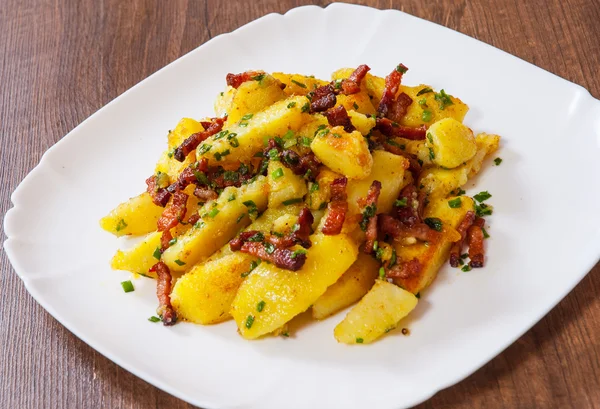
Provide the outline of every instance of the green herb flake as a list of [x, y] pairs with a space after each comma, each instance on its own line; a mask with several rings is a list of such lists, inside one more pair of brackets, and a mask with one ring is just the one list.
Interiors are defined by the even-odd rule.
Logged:
[[168, 244], [170, 245], [168, 246], [174, 246], [172, 245], [176, 244], [177, 240], [176, 236], [175, 238], [171, 239]]
[[262, 300], [257, 304], [257, 310], [258, 312], [262, 312], [266, 303], [264, 302], [266, 301]]
[[124, 219], [120, 219], [116, 226], [116, 231], [118, 232], [124, 229], [128, 226]]
[[310, 138], [306, 137], [302, 137], [301, 140], [301, 144], [306, 147], [310, 147], [312, 140]]
[[458, 197], [454, 199], [448, 201], [448, 204], [450, 208], [460, 208], [462, 203], [462, 201], [460, 197]]
[[246, 320], [245, 325], [247, 329], [250, 329], [252, 326], [254, 322], [254, 316], [250, 315], [249, 315]]
[[178, 259], [177, 258], [174, 262], [179, 266], [182, 266], [186, 264], [186, 263]]
[[362, 231], [366, 231], [370, 218], [371, 218], [376, 214], [377, 208], [375, 204], [371, 204], [367, 206], [366, 206], [362, 214], [362, 219], [359, 225]]
[[259, 75], [252, 77], [252, 80], [258, 81], [260, 83], [265, 78], [265, 74], [259, 74]]
[[304, 104], [301, 108], [301, 112], [304, 113], [309, 112], [310, 108], [310, 104], [308, 102]]
[[498, 157], [494, 159], [494, 162], [496, 166], [498, 166], [502, 163], [503, 159], [499, 157]]
[[215, 208], [213, 208], [207, 215], [208, 217], [213, 218], [219, 213], [219, 209]]
[[238, 139], [235, 137], [234, 137], [230, 139], [228, 137], [229, 143], [230, 145], [235, 148], [239, 147], [240, 144], [239, 143]]
[[288, 109], [290, 109], [296, 106], [296, 102], [294, 101], [292, 102], [290, 102], [287, 106]]
[[402, 74], [405, 74], [408, 70], [408, 68], [402, 64], [400, 64], [396, 67], [396, 71], [397, 71]]
[[439, 93], [435, 93], [434, 99], [438, 102], [440, 110], [444, 110], [447, 106], [453, 105], [453, 102], [450, 95], [446, 94], [446, 93], [443, 88]]
[[133, 292], [134, 291], [134, 287], [131, 281], [129, 280], [121, 282], [121, 285], [125, 293]]
[[463, 253], [460, 257], [461, 259], [465, 259], [468, 258], [468, 253]]
[[303, 83], [295, 80], [293, 79], [292, 78], [291, 82], [302, 88], [307, 88], [306, 84]]
[[484, 203], [480, 203], [480, 204], [475, 206], [476, 214], [477, 216], [482, 217], [492, 215], [493, 211], [492, 207], [487, 205]]
[[201, 155], [207, 153], [213, 147], [210, 145], [205, 144], [201, 145], [198, 151], [199, 154]]
[[246, 121], [252, 119], [253, 115], [254, 114], [251, 113], [247, 114], [241, 117], [241, 120]]
[[158, 317], [156, 316], [152, 316], [148, 318], [148, 321], [155, 323], [159, 322], [162, 320]]
[[407, 206], [408, 199], [405, 197], [401, 198], [403, 199], [399, 199], [395, 201], [394, 205], [397, 207], [398, 207], [402, 208]]
[[284, 206], [288, 206], [293, 204], [300, 203], [302, 202], [302, 198], [294, 198], [283, 201], [282, 203]]
[[276, 180], [284, 176], [284, 173], [282, 168], [279, 168], [277, 169], [271, 173], [272, 179]]
[[257, 232], [252, 236], [247, 239], [248, 242], [263, 242], [264, 240], [264, 234], [261, 232]]
[[236, 199], [236, 195], [232, 193], [229, 197], [228, 200], [228, 202], [234, 201]]
[[423, 98], [419, 100], [418, 103], [422, 108], [428, 108], [427, 101], [427, 99], [425, 98]]
[[427, 93], [431, 93], [434, 91], [431, 88], [427, 87], [422, 89], [417, 93], [417, 96], [420, 96]]
[[244, 218], [245, 214], [246, 213], [241, 213], [243, 214], [240, 214], [236, 220], [236, 224], [238, 223]]
[[482, 227], [482, 230], [484, 238], [485, 239], [489, 238], [490, 236], [486, 229]]
[[307, 251], [303, 249], [298, 249], [293, 251], [290, 257], [293, 259], [294, 259], [300, 255], [307, 254]]
[[161, 251], [160, 247], [157, 247], [153, 253], [153, 257], [157, 259], [158, 260], [160, 260], [162, 252]]
[[388, 268], [392, 268], [397, 262], [397, 257], [396, 250], [394, 249], [392, 249], [392, 254], [389, 260], [388, 264]]
[[354, 110], [358, 110], [359, 108], [358, 104], [355, 102], [353, 102], [353, 106]]
[[406, 146], [404, 144], [400, 144], [395, 141], [391, 139], [388, 139], [386, 142], [391, 145], [397, 147], [402, 150], [405, 150]]
[[479, 202], [483, 202], [488, 199], [492, 197], [492, 195], [487, 191], [483, 191], [473, 196], [473, 198]]
[[267, 254], [272, 254], [275, 250], [276, 249], [274, 245], [272, 243], [266, 242], [262, 244], [263, 245]]
[[443, 223], [442, 222], [439, 218], [435, 218], [431, 217], [432, 218], [426, 218], [424, 221], [429, 227], [436, 231], [441, 232], [442, 230]]
[[431, 148], [429, 148], [429, 157], [431, 160], [435, 159], [435, 155], [433, 149]]
[[430, 132], [427, 132], [426, 136], [429, 142], [433, 144], [433, 138]]
[[279, 161], [279, 151], [275, 148], [271, 149], [270, 149], [267, 154], [268, 154], [270, 160], [275, 161]]
[[379, 278], [381, 279], [385, 279], [386, 275], [384, 267], [380, 267], [379, 272]]
[[290, 336], [289, 333], [290, 332], [284, 332], [280, 335], [283, 337], [287, 337], [286, 338]]
[[429, 110], [424, 110], [422, 113], [422, 121], [425, 122], [430, 122], [432, 118], [432, 112]]
[[414, 296], [418, 299], [422, 298], [421, 297], [420, 292], [418, 293]]
[[364, 342], [363, 338], [356, 338], [356, 343], [361, 344]]
[[310, 193], [312, 193], [319, 190], [319, 186], [318, 182], [313, 182], [310, 187]]
[[328, 206], [327, 202], [322, 202], [319, 207], [319, 210], [324, 210]]
[[460, 269], [464, 272], [472, 271], [470, 270], [472, 269], [470, 265], [466, 264]]

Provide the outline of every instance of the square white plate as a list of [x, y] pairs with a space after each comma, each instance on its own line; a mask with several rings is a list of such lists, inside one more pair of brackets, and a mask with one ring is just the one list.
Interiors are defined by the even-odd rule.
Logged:
[[[270, 14], [229, 34], [219, 36], [151, 76], [104, 107], [50, 149], [12, 195], [14, 206], [5, 217], [6, 253], [31, 294], [52, 315], [85, 342], [131, 372], [174, 395], [205, 408], [401, 408], [414, 405], [471, 374], [523, 334], [566, 295], [598, 261], [600, 251], [600, 186], [600, 104], [584, 89], [492, 47], [458, 33], [398, 11], [385, 11], [336, 3], [325, 9], [313, 6], [297, 8], [284, 15]], [[475, 130], [497, 133], [503, 137], [499, 156], [505, 160], [500, 167], [487, 166], [473, 190], [490, 190], [495, 211], [491, 219], [487, 267], [466, 274], [445, 267], [408, 320], [411, 336], [403, 336], [397, 331], [370, 346], [347, 346], [336, 343], [331, 331], [344, 314], [299, 328], [292, 339], [270, 338], [249, 343], [237, 335], [233, 322], [205, 327], [185, 323], [169, 329], [146, 320], [155, 310], [154, 280], [135, 280], [136, 292], [124, 294], [118, 282], [130, 278], [128, 273], [111, 271], [108, 261], [120, 243], [98, 227], [98, 219], [116, 204], [144, 190], [144, 180], [164, 147], [167, 132], [181, 117], [210, 115], [215, 94], [224, 88], [225, 73], [249, 69], [309, 73], [326, 78], [334, 69], [368, 63], [375, 74], [384, 75], [401, 61], [411, 69], [403, 80], [407, 84], [427, 83], [458, 96], [472, 107], [464, 122]]]

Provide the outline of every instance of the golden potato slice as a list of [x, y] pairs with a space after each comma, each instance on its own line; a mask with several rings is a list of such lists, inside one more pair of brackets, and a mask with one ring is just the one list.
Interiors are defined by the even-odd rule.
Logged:
[[305, 95], [309, 92], [321, 86], [329, 84], [327, 83], [329, 82], [318, 79], [313, 76], [307, 76], [299, 74], [289, 74], [278, 72], [274, 72], [272, 76], [285, 84], [284, 92], [289, 96], [300, 95]]
[[398, 322], [407, 315], [416, 307], [418, 300], [413, 294], [399, 287], [384, 280], [377, 280], [371, 289], [334, 329], [334, 335], [338, 342], [349, 344], [365, 344], [370, 343], [397, 326]]
[[348, 114], [353, 125], [359, 132], [365, 136], [369, 134], [371, 130], [376, 126], [376, 122], [374, 117], [369, 117], [359, 112], [353, 110], [349, 110]]
[[152, 232], [144, 240], [131, 249], [126, 251], [118, 250], [111, 260], [111, 267], [116, 270], [123, 270], [138, 274], [155, 278], [157, 274], [148, 271], [159, 260], [156, 256], [160, 257], [160, 253], [155, 251], [160, 248], [161, 232]]
[[[413, 102], [408, 108], [407, 112], [400, 122], [401, 125], [416, 127], [423, 125], [429, 125], [444, 118], [453, 118], [461, 123], [469, 109], [459, 98], [446, 94], [444, 90], [437, 92], [433, 91], [432, 88], [426, 85], [420, 85], [415, 87], [401, 86], [400, 88], [399, 93], [403, 92], [412, 98]], [[417, 95], [421, 92], [424, 92], [430, 90], [432, 91]]]
[[214, 110], [217, 117], [221, 117], [226, 116], [230, 109], [232, 102], [237, 90], [234, 88], [228, 85], [223, 92], [221, 92], [218, 94], [214, 104]]
[[453, 118], [444, 118], [434, 123], [428, 130], [425, 144], [429, 151], [429, 155], [435, 164], [447, 168], [454, 168], [464, 163], [473, 158], [477, 151], [477, 145], [473, 132], [469, 128]]
[[149, 233], [156, 230], [156, 224], [164, 209], [154, 204], [149, 194], [145, 192], [124, 202], [120, 204], [107, 215], [100, 220], [100, 226], [106, 231], [113, 234], [118, 237], [126, 235], [141, 235]]
[[286, 98], [286, 94], [281, 89], [281, 82], [268, 74], [263, 74], [262, 79], [243, 82], [236, 91], [227, 112], [228, 117], [225, 126], [227, 129], [240, 121], [245, 116], [249, 114], [254, 114], [262, 110], [276, 102]]
[[186, 138], [193, 134], [205, 130], [199, 122], [190, 118], [182, 118], [175, 128], [168, 133], [168, 149], [163, 152], [156, 165], [155, 169], [155, 173], [161, 172], [168, 175], [171, 183], [176, 180], [181, 171], [195, 161], [195, 154], [191, 152], [182, 163], [173, 158], [173, 150], [179, 146]]
[[358, 252], [356, 244], [345, 235], [327, 236], [320, 234], [311, 235], [312, 246], [308, 250], [307, 259], [303, 267], [298, 271], [290, 271], [278, 268], [271, 264], [261, 263], [242, 284], [231, 307], [231, 313], [237, 324], [241, 335], [247, 339], [254, 339], [271, 332], [282, 326], [295, 316], [309, 308], [343, 273], [356, 259]]
[[378, 271], [381, 264], [371, 256], [364, 253], [360, 253], [357, 259], [347, 271], [332, 285], [327, 290], [313, 305], [312, 310], [312, 316], [316, 319], [323, 319], [352, 304], [361, 299], [370, 289], [378, 276]]
[[339, 126], [331, 128], [326, 127], [319, 131], [311, 144], [311, 148], [320, 161], [332, 170], [346, 176], [350, 179], [362, 179], [366, 177], [371, 173], [371, 169], [373, 165], [373, 159], [369, 150], [367, 142], [360, 132], [354, 131], [349, 133], [344, 131], [343, 127]]
[[270, 186], [269, 197], [269, 207], [276, 207], [282, 205], [288, 205], [302, 202], [304, 195], [308, 192], [306, 182], [303, 177], [295, 174], [292, 170], [285, 166], [279, 161], [270, 161], [268, 167], [268, 182]]

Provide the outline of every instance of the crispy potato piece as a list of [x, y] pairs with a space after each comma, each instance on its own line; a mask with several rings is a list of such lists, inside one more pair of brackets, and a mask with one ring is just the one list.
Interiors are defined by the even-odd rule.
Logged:
[[367, 114], [372, 115], [376, 115], [376, 109], [371, 102], [371, 100], [365, 90], [354, 94], [349, 95], [339, 94], [337, 98], [336, 106], [343, 106], [348, 111], [352, 110], [365, 115]]
[[428, 129], [427, 138], [425, 142], [426, 147], [430, 150], [433, 162], [441, 167], [450, 168], [454, 168], [473, 158], [477, 151], [477, 145], [472, 130], [453, 118], [445, 118], [436, 122]]
[[302, 112], [304, 105], [310, 103], [306, 97], [296, 96], [278, 102], [255, 114], [249, 119], [228, 127], [229, 135], [236, 134], [236, 145], [233, 140], [226, 136], [216, 140], [217, 135], [212, 136], [198, 146], [196, 153], [197, 158], [207, 158], [210, 167], [219, 165], [228, 166], [234, 166], [240, 162], [248, 162], [264, 147], [264, 137], [271, 136], [282, 136], [289, 130], [297, 131], [309, 118], [308, 114]]
[[489, 155], [497, 150], [500, 137], [496, 135], [484, 134], [479, 134], [476, 138], [477, 150], [476, 154], [469, 160], [465, 164], [453, 169], [445, 169], [434, 167], [427, 169], [422, 173], [420, 183], [423, 187], [423, 190], [429, 194], [431, 200], [446, 197], [453, 191], [465, 185], [468, 180], [480, 171], [483, 161]]
[[289, 96], [304, 95], [313, 90], [321, 86], [329, 84], [328, 82], [310, 76], [306, 76], [299, 74], [287, 74], [279, 72], [274, 72], [272, 76], [285, 84], [284, 92]]
[[[190, 268], [194, 264], [207, 258], [236, 235], [238, 231], [249, 224], [251, 219], [249, 213], [262, 211], [266, 208], [269, 188], [265, 177], [260, 176], [255, 182], [248, 185], [244, 185], [239, 188], [231, 187], [226, 188], [216, 201], [209, 201], [200, 210], [201, 220], [195, 226], [179, 237], [176, 243], [163, 252], [162, 259], [172, 271], [184, 271]], [[253, 204], [248, 205], [251, 200]]]
[[[308, 309], [343, 273], [356, 259], [358, 252], [356, 244], [346, 235], [327, 236], [320, 234], [311, 235], [312, 246], [308, 251], [306, 263], [299, 271], [290, 271], [278, 268], [271, 264], [261, 263], [241, 286], [231, 307], [231, 313], [237, 324], [241, 335], [247, 339], [254, 339], [274, 331], [300, 313]], [[261, 311], [256, 311], [259, 303], [263, 304]]]
[[371, 130], [375, 127], [376, 123], [375, 118], [371, 117], [367, 117], [363, 114], [359, 112], [353, 110], [349, 110], [348, 114], [353, 125], [359, 132], [365, 136], [369, 134]]
[[131, 249], [126, 251], [118, 250], [111, 260], [111, 267], [116, 270], [125, 270], [133, 273], [156, 278], [156, 273], [148, 271], [152, 266], [158, 262], [158, 259], [153, 256], [157, 248], [160, 249], [161, 242], [160, 241], [162, 233], [160, 232], [152, 232], [144, 240]]
[[360, 132], [356, 131], [348, 133], [340, 126], [330, 128], [326, 128], [318, 132], [311, 144], [311, 148], [320, 161], [334, 171], [342, 174], [346, 176], [350, 179], [362, 179], [366, 177], [371, 173], [371, 169], [373, 165], [373, 159], [369, 150], [367, 142]]
[[334, 336], [340, 343], [353, 344], [370, 343], [397, 326], [398, 322], [407, 315], [416, 307], [418, 300], [413, 294], [399, 287], [384, 280], [376, 280], [375, 284], [371, 289], [334, 329]]
[[[431, 87], [424, 85], [420, 85], [415, 87], [401, 86], [399, 92], [404, 92], [413, 99], [413, 103], [409, 106], [406, 114], [399, 124], [413, 127], [417, 127], [425, 124], [429, 125], [443, 118], [452, 118], [462, 123], [465, 116], [468, 111], [469, 107], [458, 98], [447, 94], [447, 96], [452, 103], [451, 106], [440, 101], [441, 93], [430, 92], [417, 96], [418, 93], [427, 88], [431, 89]], [[424, 114], [426, 110], [430, 115]], [[435, 99], [437, 94], [438, 100]]]
[[120, 204], [107, 215], [100, 220], [100, 226], [106, 231], [113, 234], [118, 237], [126, 235], [141, 235], [149, 233], [156, 230], [156, 224], [164, 209], [154, 204], [149, 194], [145, 192], [124, 202]]
[[270, 186], [269, 199], [269, 207], [276, 207], [281, 205], [292, 204], [295, 202], [302, 202], [304, 195], [308, 192], [306, 182], [301, 176], [294, 174], [292, 170], [285, 166], [279, 161], [270, 161], [268, 167], [268, 182]]
[[457, 239], [455, 230], [469, 210], [473, 210], [474, 206], [473, 198], [465, 196], [460, 196], [462, 205], [458, 208], [450, 208], [448, 201], [456, 198], [454, 197], [439, 199], [430, 202], [424, 212], [424, 217], [435, 217], [441, 219], [446, 230], [443, 235], [443, 239], [439, 242], [426, 244], [421, 242], [415, 244], [404, 246], [398, 243], [394, 243], [398, 260], [409, 261], [416, 257], [420, 262], [422, 267], [421, 274], [404, 279], [395, 279], [397, 283], [407, 290], [415, 294], [419, 293], [433, 282], [439, 270], [448, 259], [450, 249], [453, 242]]
[[237, 90], [231, 86], [227, 85], [224, 91], [219, 93], [215, 101], [214, 106], [214, 110], [217, 117], [221, 117], [226, 116], [230, 109], [232, 102]]
[[352, 304], [361, 299], [370, 289], [373, 285], [378, 275], [380, 263], [370, 256], [364, 253], [360, 253], [357, 259], [347, 271], [332, 285], [327, 290], [313, 305], [312, 310], [312, 316], [316, 319], [323, 319]]
[[263, 80], [257, 81], [255, 80], [243, 82], [236, 91], [228, 108], [227, 113], [228, 117], [224, 128], [228, 128], [241, 120], [245, 115], [254, 114], [266, 108], [276, 102], [286, 98], [286, 94], [281, 89], [281, 82], [268, 74], [264, 74]]
[[331, 196], [330, 188], [332, 181], [343, 176], [326, 168], [323, 168], [320, 172], [316, 179], [316, 187], [312, 183], [309, 192], [310, 192], [308, 202], [311, 210], [317, 210], [326, 208]]

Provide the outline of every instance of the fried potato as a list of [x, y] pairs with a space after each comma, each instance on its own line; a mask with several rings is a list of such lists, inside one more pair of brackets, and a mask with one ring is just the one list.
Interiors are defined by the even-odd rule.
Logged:
[[156, 230], [156, 224], [164, 209], [154, 204], [149, 194], [145, 192], [124, 202], [120, 204], [107, 215], [100, 220], [100, 226], [106, 231], [113, 234], [118, 237], [126, 235], [141, 235], [149, 233]]
[[247, 339], [254, 339], [271, 332], [282, 326], [295, 316], [309, 308], [350, 266], [355, 261], [358, 254], [357, 246], [351, 239], [344, 235], [328, 236], [320, 234], [315, 234], [310, 237], [312, 244], [307, 254], [307, 259], [303, 267], [298, 271], [292, 271], [281, 269], [271, 264], [261, 263], [243, 283], [240, 288], [231, 307], [231, 313], [238, 326], [240, 334]]
[[190, 153], [182, 163], [173, 158], [173, 150], [179, 146], [186, 138], [195, 133], [203, 131], [204, 129], [200, 122], [190, 118], [182, 118], [175, 128], [168, 133], [168, 149], [163, 152], [156, 165], [155, 169], [155, 173], [161, 172], [169, 176], [170, 182], [174, 182], [177, 178], [181, 171], [195, 161], [195, 153]]
[[371, 289], [334, 329], [334, 335], [338, 342], [349, 344], [365, 344], [370, 343], [397, 326], [398, 322], [407, 315], [416, 307], [418, 300], [413, 294], [399, 287], [384, 280], [376, 280], [375, 284]]
[[453, 118], [445, 118], [436, 122], [428, 129], [426, 142], [426, 146], [430, 151], [430, 155], [433, 162], [441, 167], [448, 168], [454, 168], [464, 163], [473, 158], [477, 151], [477, 146], [475, 138], [472, 131], [467, 127]]
[[292, 96], [305, 95], [309, 92], [321, 86], [329, 84], [327, 83], [329, 82], [318, 79], [313, 76], [307, 76], [299, 74], [287, 74], [279, 72], [276, 72], [271, 75], [285, 85], [284, 91], [287, 95]]
[[162, 232], [152, 232], [144, 240], [131, 249], [126, 251], [118, 250], [111, 261], [111, 267], [116, 270], [123, 270], [138, 274], [155, 278], [157, 274], [148, 271], [158, 260], [155, 255], [160, 256], [160, 253], [156, 253], [157, 249], [160, 249], [161, 242], [160, 241]]
[[304, 195], [308, 192], [305, 180], [301, 176], [297, 175], [289, 168], [285, 166], [279, 161], [270, 161], [268, 167], [268, 182], [270, 186], [269, 197], [269, 207], [274, 207], [302, 202]]
[[353, 126], [364, 136], [368, 135], [375, 126], [376, 122], [374, 117], [369, 117], [359, 112], [353, 110], [349, 110], [348, 113]]
[[276, 102], [286, 98], [286, 94], [281, 89], [281, 82], [268, 74], [263, 74], [262, 79], [243, 82], [236, 91], [226, 112], [228, 117], [224, 128], [228, 128], [239, 122], [245, 115], [254, 114], [266, 108]]
[[371, 173], [371, 169], [373, 165], [373, 159], [369, 150], [367, 142], [360, 132], [356, 131], [348, 133], [340, 126], [330, 128], [325, 128], [317, 133], [310, 146], [318, 159], [332, 170], [341, 174], [351, 179], [362, 179], [366, 177]]

